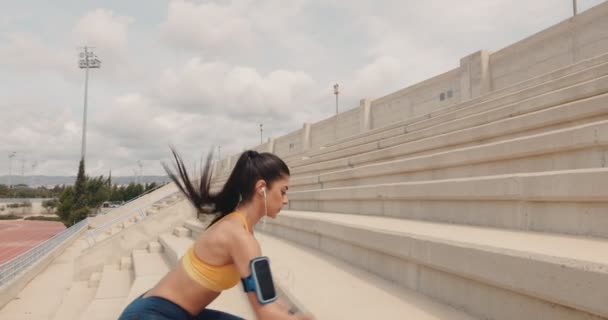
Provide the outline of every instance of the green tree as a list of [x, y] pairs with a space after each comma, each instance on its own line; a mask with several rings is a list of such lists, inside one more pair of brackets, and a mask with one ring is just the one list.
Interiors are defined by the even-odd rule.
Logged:
[[79, 209], [85, 207], [87, 202], [86, 196], [86, 190], [87, 178], [85, 175], [85, 169], [84, 160], [82, 159], [80, 160], [78, 174], [75, 183], [74, 187], [75, 197], [75, 204], [74, 202], [75, 208], [73, 209]]
[[146, 186], [145, 190], [146, 192], [152, 190], [156, 188], [157, 186], [156, 182], [154, 182], [150, 183], [150, 184]]
[[111, 190], [110, 201], [123, 201], [121, 189], [116, 185], [113, 185]]
[[57, 214], [64, 223], [68, 227], [84, 219], [90, 214], [92, 209], [97, 209], [106, 201], [128, 201], [157, 186], [155, 182], [148, 185], [130, 183], [127, 187], [112, 185], [111, 172], [107, 179], [102, 176], [91, 179], [84, 174], [84, 163], [81, 159], [79, 166], [78, 174], [74, 186], [54, 188], [53, 192], [62, 191], [59, 197], [57, 205]]
[[42, 207], [46, 209], [48, 214], [52, 213], [52, 210], [57, 207], [58, 203], [58, 199], [54, 198], [52, 199], [43, 201], [42, 203]]
[[108, 201], [110, 194], [110, 190], [104, 180], [103, 176], [93, 179], [88, 179], [86, 188], [87, 200], [87, 206], [90, 208], [97, 208], [101, 206], [103, 202]]
[[60, 217], [65, 225], [69, 227], [87, 217], [90, 211], [88, 206], [87, 191], [87, 178], [85, 175], [85, 168], [84, 161], [82, 158], [79, 164], [78, 174], [73, 188], [71, 187], [66, 188], [60, 197], [57, 213]]
[[71, 212], [74, 206], [75, 200], [75, 192], [73, 186], [67, 186], [59, 197], [59, 202], [57, 208], [57, 214], [67, 227], [71, 225], [69, 222]]

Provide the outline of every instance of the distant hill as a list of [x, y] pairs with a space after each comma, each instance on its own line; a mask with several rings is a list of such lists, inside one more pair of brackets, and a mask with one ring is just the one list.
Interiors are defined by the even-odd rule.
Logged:
[[[12, 180], [13, 185], [24, 183], [28, 185], [41, 186], [68, 185], [73, 185], [76, 179], [76, 176], [46, 176], [42, 175], [30, 176], [24, 176], [24, 180], [21, 176], [13, 175]], [[131, 176], [117, 176], [112, 178], [113, 184], [128, 184], [132, 182], [149, 183], [156, 182], [157, 184], [171, 181], [167, 176], [145, 176], [141, 177]], [[2, 175], [0, 178], [0, 184], [8, 185], [9, 181], [8, 175]]]

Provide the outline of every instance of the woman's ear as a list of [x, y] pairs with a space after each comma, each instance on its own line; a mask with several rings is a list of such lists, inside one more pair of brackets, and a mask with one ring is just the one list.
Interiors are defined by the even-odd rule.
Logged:
[[265, 181], [263, 180], [258, 180], [256, 184], [256, 192], [260, 193], [260, 195], [265, 195], [267, 187], [267, 185]]

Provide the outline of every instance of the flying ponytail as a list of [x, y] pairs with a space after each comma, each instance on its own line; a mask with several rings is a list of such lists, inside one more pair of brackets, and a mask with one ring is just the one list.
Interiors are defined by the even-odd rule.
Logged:
[[273, 182], [282, 177], [288, 177], [290, 173], [288, 166], [276, 155], [269, 153], [261, 153], [251, 150], [243, 152], [237, 161], [228, 179], [219, 193], [211, 193], [210, 190], [213, 171], [211, 167], [213, 152], [209, 153], [201, 174], [200, 181], [196, 184], [190, 179], [182, 159], [173, 147], [170, 147], [175, 161], [174, 167], [176, 174], [164, 163], [162, 164], [169, 177], [197, 210], [197, 216], [201, 214], [212, 214], [216, 216], [208, 226], [209, 227], [236, 209], [237, 205], [241, 202], [247, 202], [253, 198], [255, 185], [258, 180], [265, 180], [269, 189]]

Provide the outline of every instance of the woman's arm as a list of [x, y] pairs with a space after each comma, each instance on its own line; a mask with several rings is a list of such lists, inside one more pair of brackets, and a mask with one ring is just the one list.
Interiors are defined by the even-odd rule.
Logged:
[[[242, 278], [246, 278], [251, 274], [250, 265], [250, 261], [255, 258], [261, 256], [261, 249], [256, 239], [249, 233], [244, 231], [241, 232], [236, 231], [229, 246], [230, 253], [234, 263]], [[287, 306], [283, 303], [277, 303], [277, 301], [263, 305], [258, 302], [255, 292], [248, 292], [247, 296], [258, 319], [263, 320], [313, 320], [313, 316], [300, 314], [296, 315], [289, 314]]]

